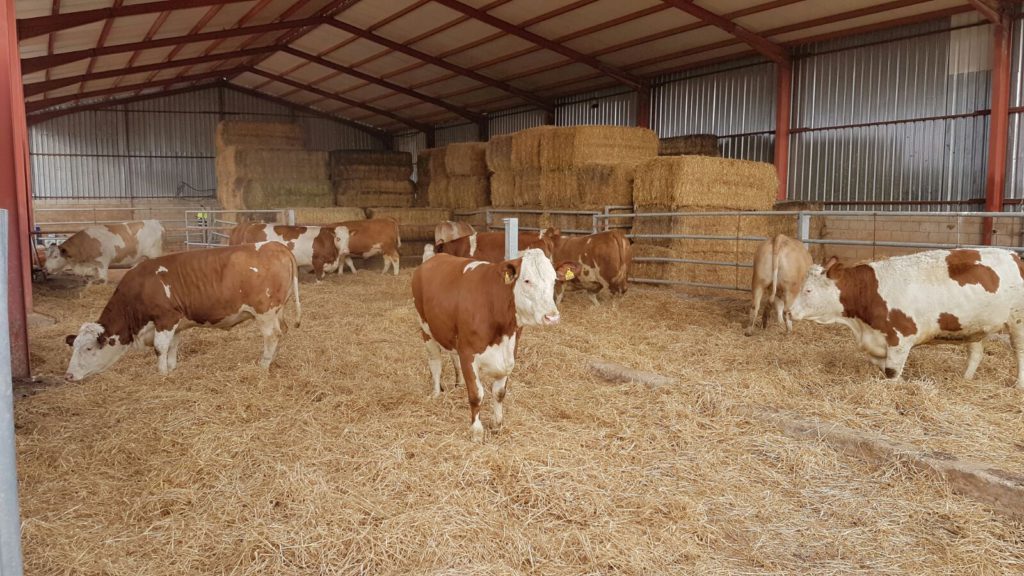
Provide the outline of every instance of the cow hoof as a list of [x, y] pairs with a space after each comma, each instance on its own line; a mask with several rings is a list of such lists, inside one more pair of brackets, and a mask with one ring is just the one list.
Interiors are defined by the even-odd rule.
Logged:
[[886, 378], [893, 379], [897, 377], [897, 373], [895, 369], [889, 368], [884, 368], [884, 373], [886, 377]]
[[484, 430], [482, 425], [479, 420], [470, 427], [472, 441], [478, 443], [483, 442]]
[[753, 335], [753, 328], [751, 327], [749, 327], [744, 330], [744, 335], [748, 337]]

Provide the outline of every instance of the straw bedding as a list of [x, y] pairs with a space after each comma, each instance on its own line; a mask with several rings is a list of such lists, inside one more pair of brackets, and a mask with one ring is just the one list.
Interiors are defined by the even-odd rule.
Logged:
[[301, 125], [289, 122], [268, 122], [223, 120], [218, 123], [215, 134], [215, 143], [218, 151], [229, 146], [238, 146], [250, 148], [290, 149], [302, 149], [304, 145], [304, 132]]
[[634, 187], [634, 203], [638, 206], [665, 206], [675, 208], [722, 207], [733, 210], [770, 210], [777, 194], [778, 184], [775, 168], [770, 164], [749, 161], [699, 156], [660, 157], [642, 163], [637, 168]]
[[661, 139], [659, 145], [659, 155], [664, 156], [697, 155], [717, 157], [720, 156], [717, 136], [712, 134], [698, 134]]
[[[17, 401], [15, 418], [27, 573], [204, 574], [413, 573], [426, 574], [937, 573], [950, 574], [1019, 573], [1024, 567], [1024, 528], [967, 499], [952, 495], [938, 482], [903, 465], [870, 467], [815, 442], [791, 440], [733, 407], [753, 403], [883, 433], [921, 447], [987, 461], [1006, 470], [1022, 470], [1020, 393], [1007, 387], [1014, 375], [1010, 352], [992, 343], [974, 382], [959, 379], [966, 358], [963, 349], [937, 345], [914, 350], [904, 383], [880, 379], [843, 328], [798, 323], [794, 335], [782, 338], [774, 328], [749, 339], [741, 335], [747, 302], [729, 299], [699, 299], [674, 290], [634, 286], [626, 297], [594, 308], [584, 298], [565, 297], [560, 326], [525, 330], [506, 402], [506, 427], [477, 446], [469, 441], [465, 390], [454, 390], [430, 401], [428, 370], [409, 291], [409, 270], [395, 278], [368, 273], [303, 284], [304, 325], [291, 329], [269, 374], [255, 367], [260, 340], [252, 324], [226, 332], [198, 329], [184, 333], [177, 373], [160, 378], [151, 352], [131, 352], [110, 371], [80, 384], [58, 386]], [[60, 319], [53, 327], [33, 329], [32, 359], [39, 374], [60, 375], [70, 355], [62, 337], [99, 313], [112, 288], [92, 287], [77, 295], [37, 292], [38, 311]], [[595, 357], [666, 375], [681, 383], [652, 393], [642, 385], [604, 383], [586, 368]], [[445, 361], [445, 382], [454, 378]]]

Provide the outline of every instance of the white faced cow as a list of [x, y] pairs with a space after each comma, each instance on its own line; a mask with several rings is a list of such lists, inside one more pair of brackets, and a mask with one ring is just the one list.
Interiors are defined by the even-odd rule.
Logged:
[[341, 265], [342, 258], [347, 257], [349, 249], [349, 230], [343, 226], [293, 226], [258, 223], [243, 223], [234, 227], [230, 233], [229, 245], [237, 245], [269, 241], [276, 242], [287, 246], [294, 256], [299, 267], [310, 267], [318, 283], [323, 279], [325, 272], [336, 272]]
[[500, 427], [503, 417], [502, 405], [507, 379], [513, 368], [518, 339], [524, 326], [557, 324], [560, 317], [554, 298], [555, 279], [563, 279], [566, 271], [580, 272], [578, 263], [564, 263], [556, 269], [540, 249], [528, 249], [519, 259], [490, 263], [439, 253], [415, 270], [412, 282], [414, 300], [427, 350], [434, 396], [439, 396], [443, 349], [457, 358], [456, 365], [459, 383], [465, 382], [469, 397], [472, 437], [476, 442], [482, 439], [484, 429], [478, 416], [485, 385], [489, 385], [494, 398], [494, 427]]
[[[772, 239], [764, 242], [758, 247], [753, 264], [752, 285], [752, 302], [749, 323], [744, 333], [749, 336], [753, 333], [758, 312], [763, 300], [764, 292], [770, 287], [769, 302], [775, 309], [779, 324], [783, 325], [787, 334], [792, 330], [791, 307], [800, 290], [809, 269], [813, 262], [810, 254], [802, 243], [779, 233]], [[770, 308], [766, 306], [762, 320], [762, 327], [766, 327]], [[781, 291], [781, 298], [776, 297]]]
[[265, 340], [260, 366], [267, 369], [275, 357], [279, 339], [286, 328], [283, 324], [283, 307], [294, 295], [297, 312], [296, 326], [301, 318], [296, 262], [290, 251], [280, 243], [262, 243], [177, 253], [143, 262], [127, 272], [96, 322], [83, 324], [78, 334], [65, 339], [74, 350], [65, 377], [68, 381], [77, 381], [105, 370], [132, 347], [153, 346], [158, 354], [158, 366], [161, 374], [167, 374], [176, 367], [180, 331], [196, 326], [226, 329], [254, 318]]
[[822, 324], [841, 323], [852, 330], [861, 349], [868, 353], [871, 361], [882, 369], [887, 377], [899, 379], [912, 346], [932, 342], [955, 342], [969, 345], [969, 358], [964, 378], [972, 378], [983, 356], [982, 339], [1006, 327], [1017, 357], [1017, 385], [1024, 388], [1024, 264], [1016, 254], [1002, 249], [981, 249], [937, 250], [849, 267], [842, 266], [832, 257], [825, 267], [813, 265], [792, 308], [792, 318], [811, 320]]
[[52, 274], [69, 267], [75, 275], [94, 275], [103, 282], [107, 282], [109, 266], [118, 264], [133, 265], [142, 260], [161, 256], [162, 251], [164, 228], [156, 219], [125, 223], [90, 226], [74, 234], [61, 244], [48, 246], [45, 259], [45, 270]]

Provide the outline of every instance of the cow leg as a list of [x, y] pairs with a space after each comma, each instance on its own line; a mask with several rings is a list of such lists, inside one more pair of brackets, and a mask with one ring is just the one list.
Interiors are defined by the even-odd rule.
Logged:
[[589, 292], [588, 290], [588, 295], [591, 301], [594, 306], [599, 306], [599, 301], [597, 297], [597, 293], [595, 292]]
[[457, 382], [457, 386], [465, 386], [465, 380], [461, 365], [458, 354], [459, 353], [453, 352], [450, 355], [454, 369], [456, 373]]
[[345, 260], [346, 265], [348, 266], [353, 274], [357, 273], [356, 272], [353, 261], [350, 257], [346, 257]]
[[175, 330], [173, 327], [168, 330], [160, 330], [156, 331], [153, 340], [153, 344], [158, 356], [158, 367], [160, 375], [167, 375], [171, 369], [169, 365], [168, 353], [175, 337]]
[[501, 427], [503, 420], [503, 402], [506, 392], [506, 385], [507, 377], [503, 377], [496, 380], [492, 383], [493, 407], [493, 428], [497, 429]]
[[895, 346], [889, 346], [887, 349], [884, 371], [886, 377], [892, 379], [900, 379], [911, 349], [913, 344], [904, 340]]
[[473, 442], [482, 442], [484, 429], [480, 419], [480, 405], [482, 401], [484, 390], [473, 365], [472, 355], [460, 353], [460, 361], [466, 384], [470, 409], [471, 423], [470, 429]]
[[[743, 333], [747, 336], [751, 336], [755, 328], [756, 321], [763, 297], [763, 286], [755, 285], [752, 290], [752, 300], [749, 318], [749, 323]], [[762, 328], [766, 327], [764, 321], [762, 321]]]
[[259, 364], [261, 368], [268, 370], [275, 357], [280, 337], [282, 333], [280, 325], [280, 309], [271, 311], [256, 316], [256, 323], [264, 339], [264, 350]]
[[168, 350], [167, 365], [170, 372], [176, 369], [178, 349], [180, 341], [180, 333], [175, 331]]
[[561, 305], [562, 300], [564, 296], [565, 288], [565, 282], [559, 282], [558, 293], [556, 299], [556, 305]]
[[777, 322], [787, 335], [791, 328], [791, 323], [787, 321], [785, 314], [785, 304], [782, 298], [777, 297], [773, 305], [776, 315]]
[[1017, 387], [1024, 389], [1024, 324], [1021, 324], [1024, 320], [1018, 317], [1011, 320], [1007, 325], [1009, 332], [1012, 347], [1016, 355], [1018, 372], [1016, 384]]
[[972, 380], [977, 369], [983, 357], [983, 353], [984, 349], [982, 341], [978, 341], [969, 343], [969, 354], [967, 367], [963, 376], [964, 380]]
[[431, 338], [425, 341], [428, 358], [428, 364], [432, 380], [432, 398], [436, 398], [440, 396], [442, 390], [441, 385], [442, 361], [441, 353], [441, 348], [438, 342]]
[[98, 281], [104, 284], [108, 282], [108, 268], [105, 266], [98, 266], [96, 269], [96, 274]]

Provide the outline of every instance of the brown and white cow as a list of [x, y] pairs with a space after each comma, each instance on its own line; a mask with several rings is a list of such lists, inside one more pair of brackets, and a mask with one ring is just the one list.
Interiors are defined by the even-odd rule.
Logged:
[[164, 228], [157, 220], [146, 220], [119, 224], [96, 225], [87, 227], [71, 236], [61, 244], [48, 246], [45, 261], [46, 272], [53, 274], [70, 267], [74, 274], [85, 275], [94, 275], [103, 282], [107, 282], [109, 265], [133, 265], [147, 258], [155, 258], [162, 255]]
[[270, 241], [283, 244], [290, 249], [299, 267], [311, 267], [318, 283], [323, 279], [325, 272], [335, 272], [341, 265], [341, 259], [347, 256], [349, 249], [349, 236], [348, 229], [342, 226], [293, 226], [258, 223], [244, 223], [236, 226], [230, 231], [229, 245], [239, 245]]
[[475, 229], [468, 223], [457, 221], [445, 221], [438, 224], [435, 228], [435, 244], [443, 242], [449, 242], [458, 238], [471, 235], [476, 233]]
[[65, 378], [70, 381], [77, 381], [105, 370], [132, 347], [154, 346], [158, 355], [158, 367], [161, 374], [167, 374], [176, 367], [180, 332], [195, 326], [228, 329], [249, 319], [254, 319], [265, 341], [260, 366], [267, 369], [275, 357], [279, 340], [287, 327], [283, 325], [283, 308], [294, 295], [297, 314], [296, 326], [301, 318], [296, 261], [288, 248], [274, 241], [171, 254], [141, 263], [126, 273], [96, 323], [83, 323], [77, 335], [68, 335], [65, 341], [74, 349]]
[[627, 289], [627, 280], [632, 261], [632, 248], [630, 240], [619, 229], [591, 235], [574, 237], [558, 236], [554, 238], [555, 245], [553, 258], [555, 262], [571, 261], [579, 263], [581, 267], [581, 273], [568, 281], [559, 283], [557, 300], [560, 304], [567, 284], [587, 290], [593, 304], [598, 305], [598, 294], [606, 292], [613, 294], [624, 294]]
[[[505, 256], [505, 232], [497, 231], [476, 233], [447, 242], [442, 242], [435, 245], [435, 253], [443, 253], [466, 258], [471, 258], [495, 263], [503, 261]], [[518, 241], [518, 248], [521, 253], [527, 249], [536, 248], [542, 250], [550, 258], [553, 254], [555, 243], [561, 232], [553, 227], [543, 231], [519, 232]]]
[[1017, 387], [1024, 387], [1024, 264], [1016, 254], [1003, 249], [985, 248], [981, 249], [936, 250], [848, 267], [838, 264], [834, 256], [824, 267], [813, 265], [792, 308], [792, 319], [813, 321], [824, 324], [839, 323], [851, 328], [861, 349], [868, 353], [871, 361], [882, 369], [887, 377], [899, 379], [912, 346], [933, 342], [963, 343], [969, 345], [969, 357], [964, 379], [972, 378], [983, 356], [982, 339], [1006, 327], [1017, 357]]
[[[401, 245], [401, 241], [398, 222], [391, 218], [373, 218], [375, 219], [357, 220], [341, 222], [335, 225], [346, 226], [349, 230], [349, 254], [344, 261], [354, 274], [356, 271], [351, 256], [357, 256], [363, 259], [367, 259], [382, 253], [384, 262], [382, 274], [386, 273], [390, 265], [395, 275], [399, 274], [400, 256], [398, 249]], [[339, 269], [338, 273], [342, 274], [344, 269]]]
[[[759, 246], [755, 254], [752, 278], [752, 302], [749, 323], [744, 332], [748, 337], [753, 333], [758, 312], [762, 303], [765, 291], [769, 289], [769, 302], [775, 310], [779, 324], [784, 326], [786, 334], [792, 330], [791, 308], [794, 300], [799, 293], [808, 271], [813, 262], [810, 254], [802, 243], [779, 233], [772, 239], [766, 241]], [[766, 327], [770, 308], [765, 306], [761, 327]], [[777, 292], [781, 292], [781, 298], [777, 298]]]
[[441, 391], [442, 350], [448, 351], [455, 361], [459, 384], [465, 382], [469, 398], [472, 438], [477, 441], [482, 440], [483, 430], [479, 415], [485, 385], [489, 385], [494, 398], [494, 428], [500, 427], [503, 417], [502, 405], [507, 379], [513, 368], [518, 338], [524, 326], [556, 324], [559, 320], [559, 313], [553, 297], [555, 280], [563, 277], [568, 270], [578, 274], [578, 263], [563, 263], [556, 270], [541, 249], [528, 249], [521, 258], [492, 263], [439, 253], [415, 270], [412, 282], [413, 295], [427, 351], [435, 398]]

